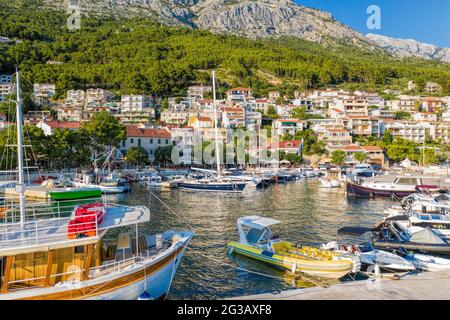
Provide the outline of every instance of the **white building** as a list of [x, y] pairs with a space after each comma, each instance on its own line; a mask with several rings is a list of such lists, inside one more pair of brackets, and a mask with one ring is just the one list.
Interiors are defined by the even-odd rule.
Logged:
[[262, 121], [262, 116], [260, 112], [245, 111], [245, 125], [246, 129], [254, 131], [257, 131], [260, 127], [261, 129]]
[[114, 99], [114, 95], [110, 92], [106, 90], [98, 88], [91, 88], [86, 91], [86, 106], [93, 105], [103, 104], [113, 100]]
[[6, 98], [11, 95], [15, 92], [15, 88], [14, 84], [10, 83], [0, 83], [0, 102], [2, 102], [6, 101]]
[[68, 91], [67, 92], [67, 97], [65, 101], [65, 105], [67, 106], [74, 107], [84, 107], [85, 103], [85, 100], [86, 96], [85, 91], [81, 90], [70, 90]]
[[78, 122], [74, 122], [54, 121], [50, 121], [40, 120], [36, 125], [36, 127], [41, 128], [44, 132], [45, 135], [48, 136], [52, 135], [55, 129], [59, 129], [76, 130], [80, 128], [81, 124]]
[[305, 130], [304, 129], [304, 125], [305, 125], [303, 121], [295, 119], [278, 119], [273, 122], [272, 126], [273, 128], [276, 132], [278, 136], [283, 136], [284, 134], [288, 134], [292, 136], [294, 136], [297, 132]]
[[35, 103], [40, 105], [43, 104], [47, 103], [55, 94], [55, 85], [53, 84], [43, 84], [35, 83], [33, 87]]
[[210, 92], [212, 92], [212, 86], [206, 85], [198, 85], [196, 86], [191, 86], [188, 88], [187, 95], [188, 100], [192, 101], [196, 101], [204, 99], [205, 97], [204, 98], [205, 93]]
[[134, 125], [130, 125], [126, 127], [126, 139], [122, 141], [120, 149], [122, 153], [126, 155], [127, 151], [132, 147], [141, 147], [147, 151], [149, 156], [149, 160], [154, 161], [155, 159], [155, 153], [158, 148], [172, 145], [172, 136], [170, 132], [166, 129], [160, 128], [141, 128]]

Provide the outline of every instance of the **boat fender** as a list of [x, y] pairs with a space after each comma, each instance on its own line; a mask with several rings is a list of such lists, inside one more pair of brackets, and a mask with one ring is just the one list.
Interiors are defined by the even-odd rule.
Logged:
[[291, 270], [294, 275], [296, 272], [297, 267], [297, 263], [295, 262], [294, 262]]

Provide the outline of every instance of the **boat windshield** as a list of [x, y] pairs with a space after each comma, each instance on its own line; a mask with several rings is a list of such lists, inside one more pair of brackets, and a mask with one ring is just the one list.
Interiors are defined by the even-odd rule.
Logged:
[[420, 183], [419, 179], [415, 178], [412, 178], [398, 177], [395, 183], [399, 185], [420, 185]]
[[246, 234], [246, 239], [249, 244], [265, 244], [271, 239], [272, 235], [271, 231], [265, 228], [266, 229], [257, 229], [251, 228]]

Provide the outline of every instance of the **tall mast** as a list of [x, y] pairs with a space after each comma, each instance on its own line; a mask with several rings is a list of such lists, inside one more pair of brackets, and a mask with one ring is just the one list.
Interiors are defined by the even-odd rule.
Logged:
[[220, 163], [220, 152], [219, 145], [218, 124], [217, 106], [216, 99], [216, 90], [215, 75], [215, 71], [212, 71], [213, 92], [213, 99], [214, 115], [215, 135], [215, 151], [216, 157], [217, 173], [219, 177], [221, 176]]
[[20, 201], [20, 219], [21, 227], [23, 227], [25, 222], [25, 196], [24, 173], [24, 169], [23, 146], [23, 133], [22, 110], [22, 105], [20, 83], [20, 71], [16, 70], [17, 91], [16, 111], [17, 133], [17, 154], [19, 179], [16, 185], [16, 189], [19, 193]]

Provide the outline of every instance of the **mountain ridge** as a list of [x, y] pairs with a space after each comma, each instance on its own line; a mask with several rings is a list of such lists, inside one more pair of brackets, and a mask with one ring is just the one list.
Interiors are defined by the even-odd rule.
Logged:
[[153, 18], [161, 23], [168, 25], [203, 29], [220, 34], [229, 34], [253, 38], [265, 38], [294, 37], [325, 45], [349, 45], [372, 50], [382, 50], [395, 57], [404, 58], [417, 58], [450, 63], [450, 48], [443, 48], [409, 39], [398, 39], [380, 35], [370, 34], [366, 36], [335, 19], [331, 13], [297, 4], [292, 0], [89, 0], [42, 0], [45, 6], [65, 10], [70, 4], [78, 5], [83, 13], [92, 14], [107, 14], [120, 17], [139, 16]]
[[395, 38], [377, 34], [368, 34], [367, 37], [370, 41], [386, 50], [387, 52], [400, 57], [407, 57], [420, 58], [430, 60], [437, 60], [445, 62], [450, 62], [450, 48], [442, 48], [431, 44], [420, 42], [416, 40], [412, 39], [405, 39]]

